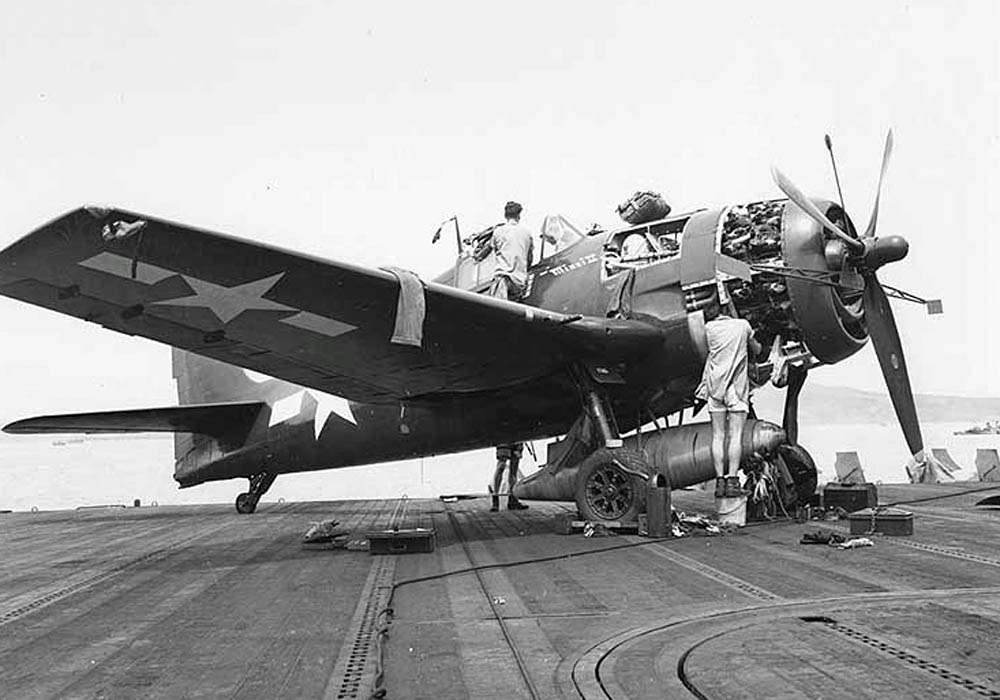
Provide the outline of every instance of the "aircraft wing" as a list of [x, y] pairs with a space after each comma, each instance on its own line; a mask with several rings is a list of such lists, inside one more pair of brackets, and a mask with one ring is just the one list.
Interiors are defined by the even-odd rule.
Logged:
[[250, 428], [261, 410], [266, 404], [262, 402], [234, 402], [230, 403], [190, 405], [183, 406], [44, 416], [30, 418], [16, 421], [4, 427], [4, 432], [15, 434], [112, 433], [181, 432], [199, 433], [221, 438], [231, 437], [234, 432], [244, 432]]
[[[486, 297], [430, 282], [424, 282], [426, 313], [421, 347], [391, 344], [400, 286], [394, 274], [303, 255], [122, 210], [81, 208], [54, 220], [0, 252], [0, 294], [87, 320], [126, 334], [145, 337], [324, 392], [363, 402], [388, 402], [460, 392], [478, 392], [554, 374], [576, 360], [605, 366], [636, 359], [661, 348], [665, 336], [657, 326], [637, 321], [570, 316]], [[114, 372], [114, 358], [83, 358], [98, 371]]]

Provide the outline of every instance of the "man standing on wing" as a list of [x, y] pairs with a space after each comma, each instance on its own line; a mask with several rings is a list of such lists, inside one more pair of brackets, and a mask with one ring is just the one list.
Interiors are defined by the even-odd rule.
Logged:
[[528, 228], [520, 224], [522, 207], [518, 202], [510, 201], [504, 207], [505, 224], [495, 228], [488, 244], [482, 247], [482, 252], [477, 255], [477, 260], [482, 260], [491, 252], [495, 252], [496, 268], [492, 284], [488, 292], [490, 296], [512, 301], [521, 301], [527, 292], [528, 268], [532, 262], [533, 246], [533, 238]]
[[749, 379], [748, 374], [749, 352], [758, 355], [762, 348], [753, 336], [752, 328], [746, 320], [733, 318], [720, 312], [717, 303], [705, 308], [706, 330], [709, 351], [699, 391], [707, 401], [712, 424], [712, 454], [716, 475], [715, 498], [737, 497], [743, 495], [737, 474], [742, 458], [742, 435], [749, 407]]

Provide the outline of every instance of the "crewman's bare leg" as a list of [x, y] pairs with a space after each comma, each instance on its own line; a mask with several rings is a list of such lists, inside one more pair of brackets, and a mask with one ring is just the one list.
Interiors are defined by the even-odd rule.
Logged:
[[518, 478], [519, 456], [511, 456], [508, 472], [508, 510], [517, 510], [529, 508], [528, 506], [521, 503], [514, 494], [514, 486]]
[[495, 512], [499, 510], [499, 498], [503, 476], [508, 460], [505, 458], [498, 458], [497, 463], [493, 477], [491, 497], [492, 501], [490, 511]]
[[715, 497], [720, 498], [724, 497], [726, 453], [725, 446], [727, 413], [723, 411], [710, 412], [712, 431], [711, 452], [716, 475]]
[[728, 424], [727, 435], [728, 439], [727, 462], [727, 474], [726, 497], [734, 497], [742, 495], [737, 474], [742, 460], [742, 435], [748, 414], [744, 411], [729, 411], [728, 416]]

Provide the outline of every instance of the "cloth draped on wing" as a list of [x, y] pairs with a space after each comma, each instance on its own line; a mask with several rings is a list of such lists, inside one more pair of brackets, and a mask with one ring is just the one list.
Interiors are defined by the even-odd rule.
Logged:
[[399, 283], [399, 292], [394, 329], [390, 342], [394, 344], [408, 345], [415, 347], [421, 347], [426, 307], [423, 284], [416, 274], [404, 269], [393, 267], [384, 267], [383, 270], [392, 273], [397, 279]]

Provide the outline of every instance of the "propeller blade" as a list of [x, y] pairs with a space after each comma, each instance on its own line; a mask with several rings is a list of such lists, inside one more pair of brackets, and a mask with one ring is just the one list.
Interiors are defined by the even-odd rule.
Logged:
[[891, 129], [888, 130], [886, 139], [875, 201], [869, 222], [864, 234], [864, 238], [873, 238], [876, 229], [879, 207], [881, 186], [886, 176], [888, 165], [893, 149], [893, 134]]
[[864, 245], [859, 241], [851, 237], [825, 216], [788, 178], [775, 167], [772, 167], [772, 176], [779, 189], [792, 201], [823, 227], [829, 230], [848, 245], [851, 250], [858, 252], [864, 250]]
[[895, 411], [911, 454], [916, 455], [923, 450], [923, 442], [901, 343], [889, 300], [873, 272], [865, 276], [864, 305], [866, 324], [878, 358]]

